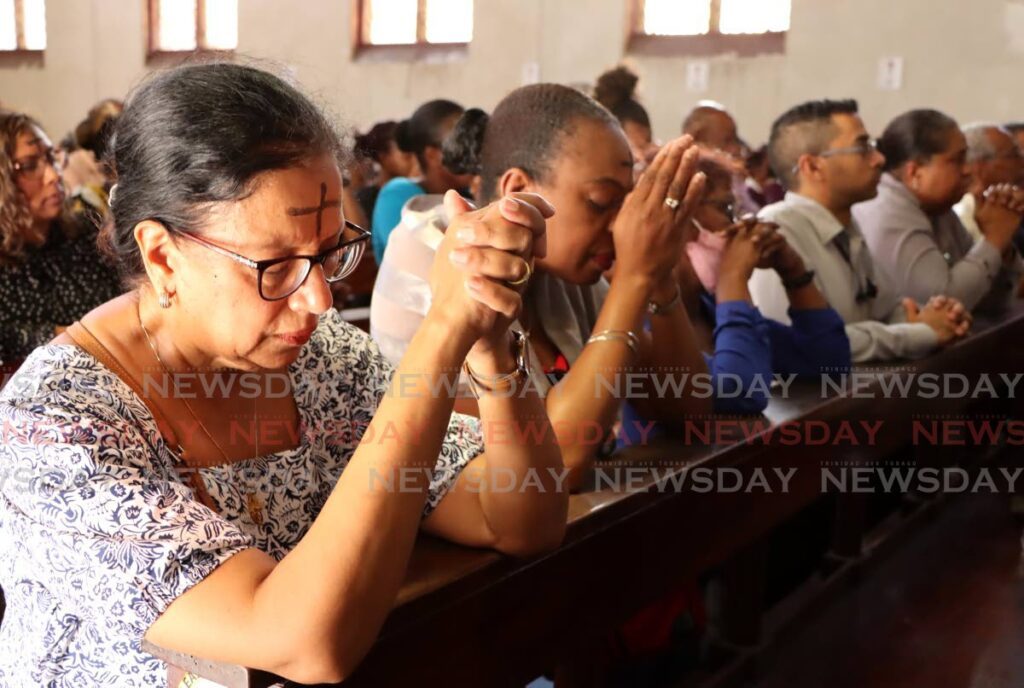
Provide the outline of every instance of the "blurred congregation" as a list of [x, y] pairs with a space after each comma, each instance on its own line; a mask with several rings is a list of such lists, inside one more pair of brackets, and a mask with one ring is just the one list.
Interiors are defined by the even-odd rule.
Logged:
[[[872, 10], [836, 0], [620, 0], [514, 3], [495, 0], [260, 0], [0, 0], [0, 686], [536, 685], [575, 686], [1012, 686], [1024, 678], [1012, 641], [1024, 637], [1019, 598], [1015, 435], [1024, 295], [1024, 103], [1010, 84], [969, 88], [988, 60], [972, 41], [954, 59], [929, 56], [957, 50], [956, 21], [897, 11], [860, 79], [838, 64]], [[990, 501], [912, 490], [825, 494], [822, 467], [888, 463], [1004, 479]], [[991, 398], [861, 400], [822, 381], [904, 373], [995, 380]], [[668, 494], [661, 479], [703, 467], [744, 476], [770, 470], [783, 481], [776, 495]], [[992, 445], [976, 452], [910, 445], [911, 423], [1000, 421]], [[955, 559], [976, 563], [963, 588], [928, 594], [971, 598], [971, 610], [903, 606], [926, 595], [869, 594], [870, 586], [935, 585]], [[812, 427], [872, 427], [863, 446], [787, 446], [771, 429]], [[1007, 0], [949, 13], [1006, 30], [981, 41], [1019, 46], [1024, 23]], [[867, 671], [871, 658], [852, 646], [888, 640], [894, 675]], [[946, 623], [989, 629], [968, 647], [935, 630]], [[901, 664], [919, 631], [937, 667]], [[881, 615], [839, 634], [843, 603]], [[571, 59], [586, 41], [616, 46], [609, 60]], [[646, 470], [640, 488], [606, 482], [622, 466]], [[723, 422], [746, 429], [740, 442], [722, 441]], [[538, 39], [539, 56], [520, 61], [521, 43]], [[785, 69], [774, 90], [753, 83]], [[321, 65], [329, 46], [347, 66]], [[334, 33], [302, 36], [303, 31], [334, 22]], [[785, 67], [788, 51], [803, 55], [804, 67]], [[963, 590], [1003, 590], [998, 600]], [[259, 42], [245, 35], [262, 20]]]

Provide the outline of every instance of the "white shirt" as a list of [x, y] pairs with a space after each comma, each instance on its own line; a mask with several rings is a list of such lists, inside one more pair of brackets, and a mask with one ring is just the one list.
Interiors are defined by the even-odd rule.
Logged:
[[[815, 201], [788, 191], [783, 201], [765, 207], [758, 216], [765, 220], [776, 223], [792, 248], [801, 256], [807, 268], [815, 271], [814, 282], [831, 306], [844, 320], [854, 362], [923, 357], [938, 345], [937, 334], [924, 323], [907, 323], [901, 297], [895, 292], [886, 278], [876, 270], [871, 255], [855, 222], [845, 227], [824, 207]], [[754, 303], [766, 317], [789, 324], [787, 294], [776, 271], [757, 269], [751, 276], [749, 287]], [[878, 292], [873, 298], [857, 298], [858, 293], [865, 293], [873, 282]], [[843, 236], [849, 244], [845, 257], [842, 246]]]
[[972, 193], [967, 193], [953, 208], [961, 223], [975, 242], [985, 239], [976, 220], [975, 214], [976, 210], [976, 201]]

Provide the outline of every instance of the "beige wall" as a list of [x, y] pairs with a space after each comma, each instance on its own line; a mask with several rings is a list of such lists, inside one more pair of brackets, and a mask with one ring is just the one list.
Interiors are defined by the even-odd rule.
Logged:
[[[764, 141], [772, 118], [793, 102], [819, 96], [853, 96], [859, 99], [869, 127], [877, 133], [890, 117], [910, 107], [931, 105], [962, 120], [1024, 118], [1024, 0], [795, 0], [785, 54], [745, 58], [725, 55], [711, 59], [708, 92], [689, 93], [685, 82], [686, 58], [631, 57], [623, 54], [627, 0], [476, 0], [476, 34], [467, 54], [434, 64], [352, 60], [349, 43], [351, 0], [240, 0], [240, 52], [280, 63], [346, 122], [362, 127], [379, 119], [404, 117], [421, 101], [441, 96], [489, 108], [522, 80], [524, 63], [537, 62], [542, 81], [589, 82], [598, 72], [626, 58], [642, 76], [640, 96], [650, 110], [658, 137], [675, 135], [683, 113], [702, 97], [724, 102], [737, 116], [742, 134], [754, 144]], [[123, 94], [146, 73], [144, 0], [48, 0], [49, 47], [42, 62], [0, 56], [0, 103], [36, 114], [56, 137], [74, 126], [94, 100]], [[875, 83], [878, 59], [895, 54], [905, 58], [903, 89], [894, 92], [880, 91]]]

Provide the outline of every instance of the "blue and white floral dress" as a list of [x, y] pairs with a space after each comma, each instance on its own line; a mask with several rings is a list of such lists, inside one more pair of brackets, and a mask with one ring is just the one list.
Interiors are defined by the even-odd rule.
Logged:
[[[297, 448], [262, 457], [197, 470], [217, 510], [198, 502], [142, 400], [118, 376], [85, 351], [71, 345], [48, 345], [35, 350], [0, 394], [0, 585], [8, 605], [0, 630], [0, 687], [165, 686], [166, 665], [139, 649], [145, 631], [172, 602], [235, 554], [254, 546], [280, 560], [299, 542], [324, 505], [388, 386], [393, 369], [370, 339], [332, 311], [322, 317], [319, 327], [289, 370], [303, 432]], [[483, 450], [478, 421], [454, 414], [430, 484], [426, 513], [438, 504], [465, 465]], [[248, 494], [262, 496], [262, 518], [255, 518], [246, 507]]]

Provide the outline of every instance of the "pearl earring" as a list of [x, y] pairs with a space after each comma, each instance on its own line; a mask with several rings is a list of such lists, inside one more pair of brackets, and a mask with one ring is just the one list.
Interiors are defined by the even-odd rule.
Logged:
[[158, 304], [162, 309], [166, 309], [170, 308], [170, 296], [166, 291], [161, 293], [159, 297]]

